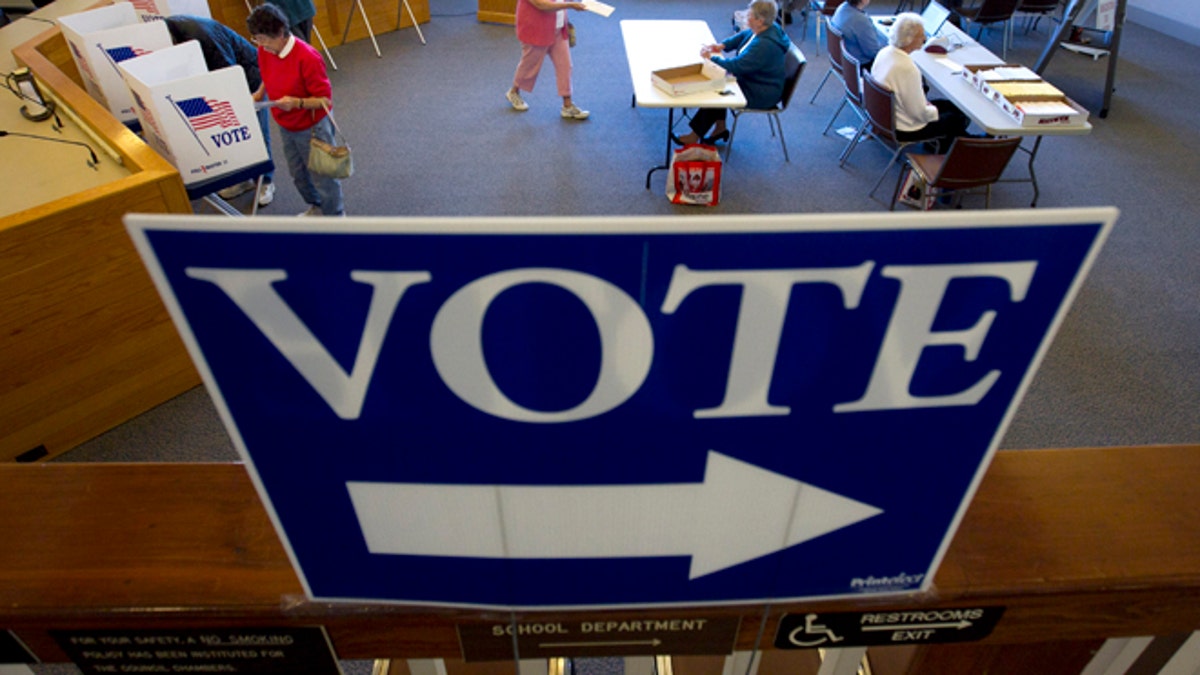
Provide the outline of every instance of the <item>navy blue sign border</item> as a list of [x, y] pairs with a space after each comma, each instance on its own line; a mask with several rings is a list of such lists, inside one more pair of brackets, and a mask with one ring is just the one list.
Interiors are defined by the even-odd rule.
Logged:
[[[1028, 381], [1114, 218], [1114, 210], [975, 215], [968, 227], [961, 216], [737, 218], [699, 228], [666, 219], [348, 221], [329, 228], [270, 218], [234, 226], [203, 219], [130, 218], [130, 228], [254, 479], [311, 598], [507, 608], [671, 606], [844, 597], [858, 593], [900, 593], [927, 589], [934, 571]], [[713, 421], [703, 426], [704, 445], [747, 462], [883, 508], [892, 518], [879, 517], [702, 579], [687, 580], [687, 557], [583, 560], [449, 560], [437, 557], [372, 555], [366, 552], [341, 488], [346, 479], [427, 483], [589, 485], [696, 482], [704, 476], [704, 451], [696, 446], [681, 454], [672, 451], [674, 428], [659, 421], [715, 402], [721, 378], [688, 379], [697, 364], [727, 358], [738, 294], [713, 290], [705, 312], [677, 312], [673, 328], [655, 328], [656, 366], [672, 376], [652, 376], [632, 400], [639, 411], [621, 423], [637, 437], [615, 438], [601, 418], [535, 433], [542, 450], [516, 442], [466, 462], [431, 420], [427, 411], [462, 402], [424, 386], [417, 402], [430, 407], [401, 415], [403, 433], [386, 430], [398, 424], [393, 402], [405, 399], [400, 382], [432, 382], [432, 367], [397, 361], [394, 356], [428, 348], [428, 330], [390, 333], [360, 419], [352, 423], [310, 419], [319, 402], [266, 339], [248, 349], [243, 340], [257, 331], [211, 287], [186, 276], [187, 267], [278, 267], [292, 272], [280, 293], [348, 370], [370, 295], [347, 280], [352, 269], [433, 269], [438, 287], [405, 297], [396, 313], [397, 326], [423, 325], [450, 293], [479, 276], [504, 269], [553, 266], [595, 274], [621, 287], [652, 316], [678, 263], [697, 268], [845, 267], [876, 259], [871, 284], [887, 286], [879, 271], [883, 266], [1039, 260], [1029, 295], [1052, 298], [1008, 321], [1002, 311], [987, 341], [1017, 355], [1022, 368], [1006, 372], [973, 414], [948, 414], [946, 409], [877, 412], [869, 424], [827, 413], [832, 404], [855, 399], [870, 374], [871, 360], [828, 358], [828, 354], [869, 354], [884, 330], [897, 289], [869, 290], [854, 313], [819, 287], [795, 292], [787, 323], [822, 327], [785, 333], [779, 370], [808, 373], [806, 381], [787, 383], [781, 397], [797, 412], [785, 418]], [[979, 317], [978, 297], [1006, 303], [1004, 285], [983, 279], [959, 300], [948, 293], [935, 330], [963, 329]], [[964, 369], [961, 354], [945, 348], [922, 366], [939, 377], [912, 380], [914, 393], [971, 382], [987, 369], [987, 357]], [[505, 424], [467, 409], [459, 422], [475, 439], [503, 437]], [[566, 333], [584, 355], [581, 370], [594, 369], [599, 353], [585, 329]], [[537, 408], [537, 385], [521, 393], [519, 375], [501, 370], [495, 378]], [[535, 297], [558, 315], [571, 315], [571, 303], [547, 292]], [[234, 382], [282, 382], [265, 392], [221, 385]], [[867, 549], [905, 552], [881, 567]], [[540, 373], [569, 398], [571, 377], [556, 381], [551, 373]], [[394, 449], [415, 438], [420, 461]], [[781, 438], [792, 438], [796, 452], [780, 457]], [[226, 310], [191, 316], [189, 308], [222, 306]], [[707, 321], [714, 311], [728, 317], [723, 329]], [[681, 357], [658, 344], [689, 344]], [[566, 236], [568, 251], [542, 246]], [[340, 456], [362, 462], [346, 473]], [[922, 523], [918, 528], [896, 527], [897, 520]], [[519, 315], [525, 302], [501, 310]], [[333, 307], [311, 299], [337, 297]], [[686, 405], [660, 403], [693, 397]], [[637, 473], [620, 468], [636, 460]], [[212, 354], [238, 354], [227, 361]]]

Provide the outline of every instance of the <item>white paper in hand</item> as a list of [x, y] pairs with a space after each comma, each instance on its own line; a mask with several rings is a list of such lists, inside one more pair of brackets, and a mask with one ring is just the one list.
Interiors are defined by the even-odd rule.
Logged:
[[598, 0], [583, 0], [584, 8], [588, 11], [592, 12], [604, 17], [610, 16], [613, 12], [615, 8], [612, 6]]

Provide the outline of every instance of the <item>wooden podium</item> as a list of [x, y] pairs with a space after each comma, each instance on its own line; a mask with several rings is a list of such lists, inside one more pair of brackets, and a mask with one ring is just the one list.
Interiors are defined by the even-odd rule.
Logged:
[[478, 0], [477, 19], [481, 22], [515, 25], [516, 0]]

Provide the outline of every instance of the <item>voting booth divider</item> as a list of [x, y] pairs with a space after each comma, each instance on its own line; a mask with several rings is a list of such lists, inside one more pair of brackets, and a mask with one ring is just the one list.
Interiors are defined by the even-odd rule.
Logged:
[[120, 63], [146, 141], [178, 169], [188, 190], [229, 182], [222, 179], [270, 161], [242, 67], [233, 66], [210, 72], [206, 68], [199, 42], [190, 41]]
[[137, 120], [130, 94], [119, 69], [118, 63], [173, 45], [167, 26], [160, 21], [141, 23], [132, 3], [119, 2], [113, 5], [59, 18], [58, 22], [88, 93], [108, 109], [111, 114], [124, 123], [129, 124]]
[[207, 0], [120, 0], [116, 4], [130, 3], [135, 10], [140, 21], [146, 23], [159, 21], [167, 16], [176, 15], [187, 15], [211, 18], [211, 14]]

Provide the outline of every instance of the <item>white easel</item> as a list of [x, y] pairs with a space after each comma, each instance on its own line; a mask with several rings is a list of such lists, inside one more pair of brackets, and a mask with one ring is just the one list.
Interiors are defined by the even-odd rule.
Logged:
[[[342, 44], [345, 44], [354, 14], [354, 9], [357, 8], [362, 16], [377, 57], [381, 58], [381, 53], [374, 33], [366, 13], [362, 6], [361, 0], [354, 0], [349, 17], [347, 20], [342, 39]], [[423, 46], [427, 44], [415, 15], [408, 1], [409, 0], [401, 0], [401, 4], [404, 10], [408, 11], [409, 16]], [[399, 30], [402, 13], [398, 6], [398, 15], [396, 29]]]

